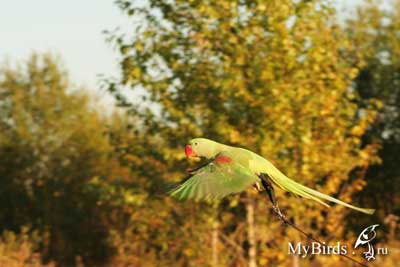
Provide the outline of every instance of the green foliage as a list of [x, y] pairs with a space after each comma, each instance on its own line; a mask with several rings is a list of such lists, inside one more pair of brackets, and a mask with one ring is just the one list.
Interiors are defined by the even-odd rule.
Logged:
[[15, 68], [8, 66], [2, 68], [0, 80], [1, 107], [0, 118], [0, 177], [2, 185], [0, 191], [0, 228], [18, 231], [21, 226], [30, 225], [42, 234], [49, 233], [47, 244], [42, 244], [45, 260], [54, 259], [61, 263], [68, 265], [75, 264], [75, 255], [80, 255], [90, 263], [94, 259], [101, 261], [106, 255], [104, 248], [106, 229], [101, 221], [96, 220], [96, 200], [84, 193], [84, 188], [93, 176], [109, 176], [108, 160], [110, 148], [104, 125], [97, 112], [90, 110], [87, 96], [77, 92], [72, 92], [65, 72], [60, 68], [60, 64], [50, 55], [34, 55], [24, 64]]
[[[361, 65], [349, 61], [347, 57], [353, 46], [336, 22], [334, 9], [326, 1], [172, 1], [151, 0], [146, 2], [117, 1], [118, 6], [134, 21], [134, 33], [112, 35], [111, 39], [120, 51], [122, 79], [110, 83], [110, 91], [123, 106], [130, 106], [129, 113], [139, 121], [136, 130], [140, 135], [127, 145], [126, 155], [135, 161], [132, 165], [133, 172], [139, 170], [151, 188], [154, 177], [172, 180], [182, 176], [183, 166], [181, 148], [187, 140], [197, 136], [207, 137], [224, 143], [246, 147], [267, 157], [288, 175], [298, 181], [349, 202], [353, 193], [364, 188], [363, 172], [375, 158], [377, 146], [362, 143], [361, 137], [376, 117], [375, 102], [368, 103], [360, 113], [357, 103], [359, 97], [352, 83]], [[219, 261], [231, 266], [246, 266], [249, 259], [244, 250], [239, 253], [234, 247], [244, 247], [249, 238], [246, 234], [244, 203], [248, 197], [242, 195], [233, 197], [221, 204], [218, 219], [221, 223], [218, 234], [227, 238], [221, 240]], [[337, 238], [343, 238], [344, 227], [336, 225], [349, 211], [337, 206], [326, 212], [325, 208], [308, 201], [279, 194], [280, 204], [295, 222], [316, 234], [331, 233]], [[256, 207], [256, 226], [268, 225], [269, 231], [261, 231], [257, 236], [259, 264], [288, 264], [292, 259], [286, 256], [286, 249], [270, 249], [271, 242], [278, 246], [289, 240], [299, 240], [298, 235], [290, 230], [283, 230], [273, 217], [266, 216], [267, 205], [265, 196], [249, 196], [258, 200]], [[190, 231], [210, 236], [212, 226], [197, 218], [197, 222]], [[147, 162], [156, 161], [159, 172], [152, 168], [147, 172], [142, 165], [146, 156]], [[142, 95], [141, 101], [128, 102], [127, 87], [132, 89], [134, 95]], [[196, 254], [182, 256], [188, 261], [194, 262], [205, 256]], [[198, 242], [189, 242], [188, 247], [197, 248]], [[203, 248], [211, 247], [211, 243], [205, 243]], [[181, 204], [184, 208], [193, 204]], [[325, 259], [315, 259], [324, 263]]]
[[[399, 31], [400, 27], [400, 1], [392, 1], [385, 9], [376, 1], [371, 1], [370, 3], [359, 8], [357, 17], [348, 21], [346, 31], [356, 47], [362, 60], [363, 67], [355, 80], [357, 90], [361, 97], [358, 105], [362, 108], [376, 98], [380, 101], [380, 110], [378, 118], [370, 128], [364, 138], [364, 142], [378, 142], [382, 145], [379, 154], [382, 163], [371, 166], [366, 173], [366, 179], [368, 183], [365, 194], [359, 194], [358, 198], [365, 203], [375, 203], [379, 209], [380, 219], [383, 223], [390, 214], [399, 214], [400, 200], [399, 196], [400, 188], [400, 167], [398, 163], [398, 151], [400, 151], [400, 53]], [[364, 195], [374, 195], [374, 199], [367, 199]]]
[[21, 233], [17, 235], [14, 233], [9, 231], [5, 231], [0, 238], [0, 266], [15, 267], [53, 267], [55, 266], [54, 262], [46, 264], [42, 263], [40, 253], [35, 252], [38, 250], [38, 246], [40, 239], [37, 232], [30, 234], [27, 228], [22, 228]]
[[378, 208], [377, 217], [368, 217], [338, 206], [328, 209], [311, 201], [294, 197], [277, 189], [279, 205], [285, 214], [304, 229], [323, 240], [340, 241], [351, 247], [362, 225], [381, 219], [386, 236], [377, 240], [380, 246], [389, 246], [390, 255], [377, 259], [376, 266], [395, 266], [398, 246], [398, 216], [389, 213], [398, 213], [399, 89], [398, 82], [400, 50], [398, 39], [400, 6], [396, 4], [390, 12], [382, 11], [376, 3], [364, 6], [356, 17], [339, 27], [334, 9], [328, 1], [180, 1], [130, 1], [120, 0], [115, 2], [134, 24], [131, 32], [112, 32], [109, 37], [119, 52], [121, 77], [108, 80], [109, 90], [127, 113], [118, 112], [107, 117], [93, 107], [90, 97], [71, 84], [58, 59], [50, 55], [34, 55], [18, 66], [3, 65], [0, 71], [0, 230], [0, 266], [78, 266], [130, 267], [135, 266], [248, 266], [255, 263], [259, 266], [346, 266], [337, 256], [300, 259], [287, 255], [287, 242], [307, 241], [293, 230], [283, 226], [269, 211], [271, 206], [267, 197], [251, 189], [241, 194], [230, 196], [213, 205], [208, 203], [180, 202], [166, 196], [166, 183], [178, 181], [185, 176], [185, 170], [201, 163], [186, 161], [182, 148], [188, 140], [199, 135], [224, 143], [246, 147], [266, 157], [294, 180], [355, 205]]

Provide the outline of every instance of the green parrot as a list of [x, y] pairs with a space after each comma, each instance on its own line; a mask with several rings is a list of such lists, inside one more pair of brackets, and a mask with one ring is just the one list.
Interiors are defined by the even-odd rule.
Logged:
[[289, 178], [274, 166], [271, 162], [257, 154], [247, 149], [225, 145], [205, 138], [196, 138], [191, 140], [185, 147], [185, 153], [188, 158], [193, 157], [203, 157], [211, 160], [210, 162], [195, 169], [189, 172], [189, 176], [182, 181], [179, 185], [169, 192], [173, 196], [181, 200], [187, 199], [202, 200], [218, 200], [230, 194], [242, 192], [250, 186], [255, 185], [260, 188], [259, 181], [266, 190], [272, 203], [278, 214], [281, 214], [277, 205], [271, 181], [282, 189], [305, 198], [313, 200], [328, 207], [330, 206], [324, 201], [330, 201], [367, 214], [373, 214], [375, 210], [362, 208], [357, 207], [325, 194], [319, 192], [303, 185]]

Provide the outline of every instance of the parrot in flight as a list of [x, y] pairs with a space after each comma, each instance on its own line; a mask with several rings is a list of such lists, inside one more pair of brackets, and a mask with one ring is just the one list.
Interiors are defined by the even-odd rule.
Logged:
[[286, 191], [302, 197], [316, 201], [323, 205], [330, 207], [325, 201], [329, 201], [367, 214], [373, 214], [375, 210], [357, 207], [303, 185], [289, 178], [274, 166], [271, 162], [259, 155], [247, 149], [225, 145], [205, 138], [196, 138], [189, 141], [185, 148], [185, 153], [188, 158], [193, 157], [201, 157], [209, 159], [210, 162], [190, 171], [188, 176], [173, 189], [169, 193], [173, 196], [181, 200], [187, 199], [202, 200], [217, 200], [234, 193], [238, 193], [253, 185], [259, 185], [259, 181], [266, 190], [275, 210], [278, 214], [283, 216], [279, 210], [271, 182]]

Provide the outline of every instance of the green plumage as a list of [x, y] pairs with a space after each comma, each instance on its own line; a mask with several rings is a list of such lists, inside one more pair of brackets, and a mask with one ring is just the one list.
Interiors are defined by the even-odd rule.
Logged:
[[[236, 160], [229, 163], [219, 163], [216, 159], [214, 161], [193, 173], [191, 177], [170, 192], [171, 195], [181, 200], [187, 199], [202, 200], [213, 200], [220, 199], [232, 193], [239, 193], [255, 183], [258, 177], [254, 174], [245, 166]], [[215, 157], [222, 156], [233, 159], [235, 155], [231, 153], [227, 152], [225, 153], [221, 153]]]
[[268, 176], [270, 177], [272, 181], [284, 190], [290, 192], [308, 199], [311, 199], [320, 203], [328, 207], [330, 206], [327, 203], [322, 200], [324, 200], [336, 203], [361, 212], [368, 214], [373, 214], [375, 210], [371, 209], [360, 208], [344, 202], [338, 199], [332, 197], [300, 184], [289, 178], [277, 169], [273, 164], [269, 162], [266, 165], [268, 171], [267, 172]]
[[305, 186], [289, 178], [280, 171], [270, 162], [266, 159], [246, 149], [228, 146], [203, 138], [198, 138], [190, 140], [189, 145], [192, 153], [196, 156], [214, 159], [209, 164], [192, 173], [192, 176], [187, 179], [176, 188], [169, 193], [180, 199], [193, 199], [197, 200], [206, 199], [213, 200], [222, 198], [233, 193], [239, 193], [255, 183], [258, 179], [259, 174], [265, 174], [277, 185], [284, 190], [308, 199], [316, 201], [328, 207], [330, 206], [324, 201], [330, 201], [367, 214], [372, 214], [376, 210], [361, 208], [354, 206]]

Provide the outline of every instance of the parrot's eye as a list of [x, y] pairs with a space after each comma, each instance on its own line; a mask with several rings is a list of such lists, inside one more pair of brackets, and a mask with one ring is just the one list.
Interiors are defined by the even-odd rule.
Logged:
[[194, 145], [197, 145], [199, 143], [195, 142]]

